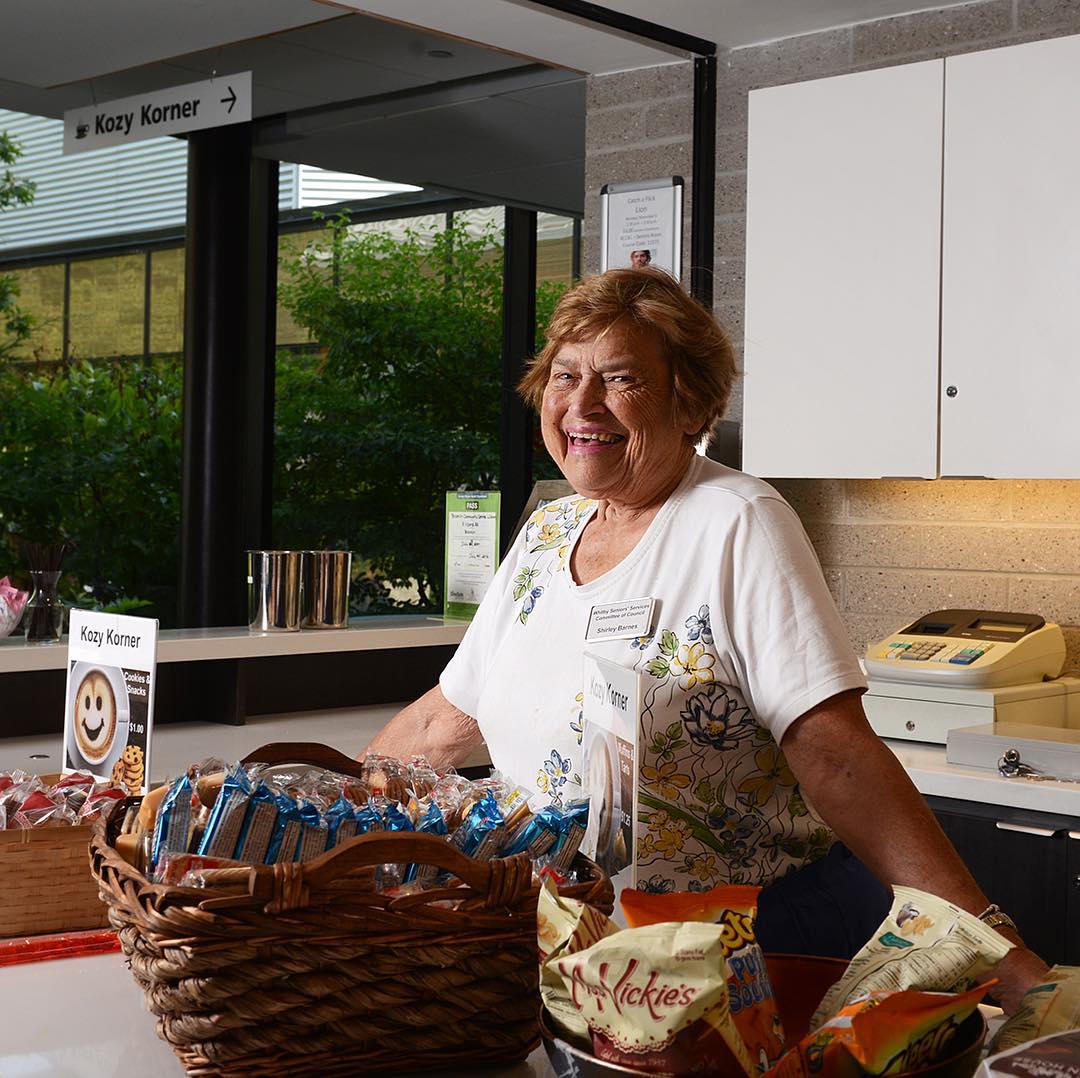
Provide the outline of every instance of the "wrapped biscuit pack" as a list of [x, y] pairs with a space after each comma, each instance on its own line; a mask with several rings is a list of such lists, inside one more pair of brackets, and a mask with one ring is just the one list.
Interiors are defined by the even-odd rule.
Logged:
[[839, 1012], [789, 1051], [769, 1074], [771, 1078], [856, 1078], [862, 1074], [881, 1075], [918, 1070], [938, 1060], [947, 1049], [961, 1023], [974, 1011], [985, 992], [983, 985], [960, 994], [908, 991], [872, 991], [841, 1008]]
[[1044, 982], [1034, 986], [1027, 991], [1018, 1009], [997, 1032], [990, 1046], [991, 1053], [1003, 1052], [1017, 1047], [1036, 1038], [1080, 1028], [1080, 967], [1057, 965], [1050, 969]]
[[1075, 1078], [1080, 1072], [1080, 1030], [1069, 1031], [1051, 1034], [990, 1057], [983, 1061], [976, 1072], [975, 1078], [1052, 1078]]
[[730, 1012], [722, 927], [712, 923], [670, 922], [617, 931], [600, 914], [575, 910], [545, 890], [542, 894], [538, 922], [541, 956], [541, 991], [550, 1014], [563, 1029], [569, 1028], [580, 1043], [587, 1030], [595, 1057], [645, 1072], [673, 1075], [758, 1073]]
[[865, 946], [856, 955], [842, 977], [825, 996], [810, 1022], [814, 1030], [849, 1003], [872, 991], [896, 992], [905, 989], [948, 992], [966, 989], [993, 970], [1013, 945], [970, 913], [934, 895], [897, 884], [890, 913]]
[[728, 970], [729, 1006], [735, 1024], [759, 1071], [768, 1070], [783, 1054], [785, 1038], [763, 951], [756, 937], [755, 925], [759, 887], [726, 884], [705, 892], [657, 894], [633, 890], [623, 890], [621, 897], [622, 908], [631, 927], [674, 921], [713, 922], [721, 927], [721, 943]]

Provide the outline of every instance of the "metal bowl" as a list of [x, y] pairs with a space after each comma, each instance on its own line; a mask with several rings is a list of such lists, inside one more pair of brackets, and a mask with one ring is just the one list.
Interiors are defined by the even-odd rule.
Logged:
[[[790, 1048], [806, 1035], [810, 1017], [824, 994], [846, 969], [848, 963], [836, 958], [790, 955], [766, 955], [766, 962]], [[597, 1059], [586, 1046], [565, 1040], [557, 1034], [545, 1010], [541, 1008], [539, 1030], [556, 1078], [610, 1078], [614, 1075], [635, 1075], [639, 1078], [643, 1072]], [[983, 1014], [977, 1009], [958, 1028], [946, 1057], [920, 1070], [901, 1072], [908, 1078], [971, 1078], [978, 1066], [987, 1029]], [[746, 1078], [740, 1068], [732, 1073], [731, 1078]], [[655, 1077], [664, 1078], [663, 1072], [649, 1072]]]

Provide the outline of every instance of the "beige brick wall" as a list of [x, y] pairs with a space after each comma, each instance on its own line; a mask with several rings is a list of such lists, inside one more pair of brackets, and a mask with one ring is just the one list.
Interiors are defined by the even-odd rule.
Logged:
[[[1080, 666], [1080, 481], [930, 481], [780, 480], [775, 483], [802, 517], [857, 650], [933, 607], [966, 606], [1040, 613], [1066, 627], [1070, 666]], [[743, 334], [747, 99], [750, 89], [1080, 32], [1080, 4], [1073, 0], [981, 0], [976, 3], [885, 19], [723, 53], [718, 63], [715, 311], [740, 347]], [[689, 64], [591, 79], [587, 101], [586, 269], [598, 268], [597, 192], [601, 183], [654, 175], [661, 162], [684, 162], [669, 171], [689, 170], [692, 77]], [[661, 101], [673, 124], [668, 132], [644, 119]], [[741, 394], [737, 392], [728, 416], [741, 419]]]

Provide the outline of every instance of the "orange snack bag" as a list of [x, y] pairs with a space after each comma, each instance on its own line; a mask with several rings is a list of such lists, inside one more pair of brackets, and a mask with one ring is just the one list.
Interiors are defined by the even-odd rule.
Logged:
[[961, 1023], [975, 1010], [992, 981], [958, 994], [906, 990], [898, 992], [872, 991], [845, 1006], [822, 1026], [788, 1051], [769, 1073], [768, 1078], [856, 1078], [863, 1074], [884, 1075], [920, 1069], [940, 1059], [947, 1049]]
[[621, 896], [622, 907], [630, 927], [666, 922], [687, 921], [714, 923], [722, 927], [721, 944], [729, 969], [728, 984], [730, 1013], [760, 1074], [774, 1065], [783, 1053], [785, 1037], [762, 949], [756, 938], [755, 925], [759, 887], [727, 884], [705, 892], [655, 894], [625, 889]]

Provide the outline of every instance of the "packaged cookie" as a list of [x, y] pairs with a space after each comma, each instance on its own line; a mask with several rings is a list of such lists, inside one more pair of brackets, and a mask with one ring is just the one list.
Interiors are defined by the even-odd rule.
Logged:
[[232, 858], [236, 849], [240, 833], [251, 797], [250, 781], [241, 766], [237, 764], [227, 775], [215, 800], [196, 852], [204, 856]]
[[408, 773], [404, 765], [397, 759], [379, 754], [370, 754], [364, 759], [363, 772], [363, 781], [373, 798], [380, 795], [393, 802], [407, 801], [409, 796]]
[[235, 859], [244, 863], [256, 864], [265, 862], [278, 817], [278, 808], [273, 791], [265, 782], [260, 782], [250, 798], [236, 844]]
[[[421, 803], [423, 809], [415, 827], [415, 832], [447, 837], [448, 831], [442, 812], [437, 803], [429, 799]], [[407, 866], [403, 875], [403, 883], [407, 884], [416, 883], [422, 889], [434, 884], [437, 878], [438, 870], [435, 866], [412, 863]]]
[[186, 852], [188, 848], [189, 830], [191, 821], [193, 788], [190, 778], [185, 774], [170, 784], [156, 816], [151, 853], [150, 864], [155, 867], [165, 852], [176, 853]]
[[1075, 1078], [1080, 1072], [1080, 1028], [1069, 1031], [1046, 1035], [988, 1058], [982, 1062], [974, 1078]]
[[271, 864], [296, 861], [297, 853], [303, 823], [298, 803], [285, 793], [278, 793], [275, 797], [278, 814], [266, 855], [266, 863]]
[[753, 1059], [761, 1071], [767, 1070], [782, 1056], [785, 1038], [763, 951], [756, 938], [757, 899], [761, 889], [753, 886], [726, 885], [704, 892], [657, 894], [628, 889], [622, 892], [620, 901], [629, 926], [633, 927], [670, 921], [690, 921], [714, 923], [720, 926], [723, 955], [728, 967], [729, 1007], [735, 1023]]
[[[82, 824], [95, 821], [103, 813], [108, 813], [115, 802], [127, 796], [126, 791], [116, 787], [106, 787], [89, 794], [79, 810], [78, 823]], [[130, 810], [134, 816], [137, 811], [133, 805]]]
[[510, 834], [502, 855], [511, 856], [520, 853], [527, 853], [534, 861], [549, 851], [560, 838], [562, 823], [562, 813], [557, 806], [549, 805], [522, 822]]
[[997, 1032], [990, 1045], [990, 1053], [1008, 1051], [1036, 1038], [1080, 1028], [1080, 967], [1056, 965], [1050, 969], [1043, 982], [1030, 988], [1025, 994], [1018, 1008]]
[[424, 799], [430, 795], [439, 781], [438, 774], [424, 756], [412, 756], [408, 764], [408, 771], [409, 785], [413, 795], [418, 800]]
[[838, 1013], [788, 1051], [770, 1073], [770, 1078], [853, 1078], [863, 1074], [880, 1075], [923, 1070], [946, 1056], [958, 1028], [975, 1009], [985, 993], [987, 985], [981, 985], [962, 993], [956, 994], [907, 990], [899, 992], [872, 991], [842, 1007]]
[[328, 838], [328, 828], [322, 817], [319, 806], [312, 801], [304, 800], [300, 803], [301, 832], [296, 860], [302, 861], [312, 860], [326, 851]]
[[450, 838], [450, 843], [463, 852], [479, 860], [488, 860], [498, 855], [505, 840], [505, 824], [493, 794], [488, 790], [481, 798], [471, 806], [464, 820]]
[[912, 888], [895, 885], [892, 910], [877, 931], [852, 960], [844, 974], [823, 999], [811, 1021], [811, 1028], [817, 1028], [849, 1002], [873, 990], [894, 992], [909, 988], [925, 991], [963, 991], [992, 971], [1014, 945], [972, 914], [943, 899]]
[[559, 838], [550, 855], [550, 866], [556, 871], [565, 876], [569, 875], [573, 861], [579, 850], [588, 825], [589, 807], [589, 799], [580, 799], [567, 803], [563, 810]]

